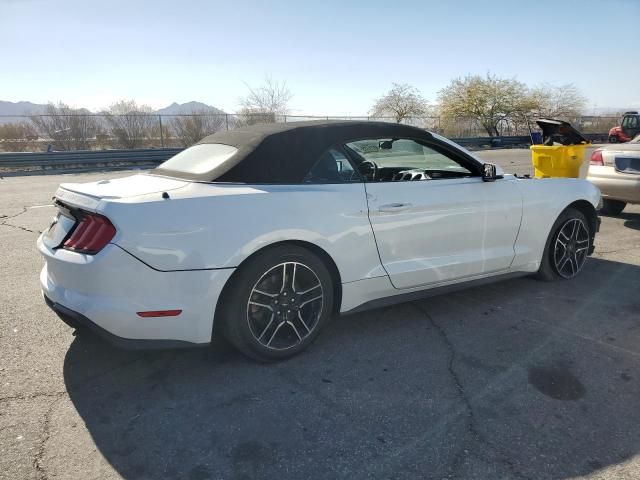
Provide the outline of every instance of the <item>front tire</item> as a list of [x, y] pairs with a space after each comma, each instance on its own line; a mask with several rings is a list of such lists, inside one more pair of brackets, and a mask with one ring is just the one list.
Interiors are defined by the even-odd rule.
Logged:
[[592, 233], [586, 216], [581, 212], [573, 208], [568, 208], [562, 212], [554, 224], [548, 237], [537, 277], [544, 281], [552, 281], [573, 278], [579, 274], [585, 264], [591, 245]]
[[609, 143], [618, 143], [619, 141], [618, 137], [614, 135], [610, 135], [608, 138]]
[[617, 200], [607, 199], [603, 199], [603, 206], [600, 211], [601, 214], [606, 215], [616, 216], [620, 214], [626, 206], [626, 202], [621, 201]]
[[323, 261], [311, 251], [295, 245], [282, 245], [259, 253], [246, 264], [241, 265], [232, 280], [229, 291], [223, 297], [222, 319], [225, 336], [236, 348], [249, 357], [264, 362], [281, 360], [292, 356], [307, 348], [315, 339], [332, 314], [334, 297], [331, 276]]

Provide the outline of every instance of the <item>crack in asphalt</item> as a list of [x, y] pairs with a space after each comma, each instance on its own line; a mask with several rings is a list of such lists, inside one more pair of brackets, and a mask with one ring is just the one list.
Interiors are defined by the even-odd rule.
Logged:
[[438, 333], [447, 349], [449, 356], [447, 368], [456, 388], [459, 398], [463, 403], [467, 419], [467, 432], [479, 445], [485, 445], [493, 451], [493, 453], [497, 458], [490, 458], [479, 455], [479, 452], [473, 452], [471, 447], [465, 448], [465, 444], [462, 445], [451, 462], [451, 467], [452, 478], [456, 478], [457, 472], [461, 466], [465, 456], [472, 455], [483, 461], [497, 462], [503, 465], [517, 478], [528, 480], [528, 478], [519, 471], [514, 463], [494, 444], [481, 434], [476, 426], [477, 422], [472, 405], [461, 379], [454, 366], [456, 360], [457, 354], [455, 346], [442, 326], [436, 322], [432, 316], [418, 303], [413, 302], [410, 304], [424, 316]]
[[[36, 451], [33, 458], [32, 463], [34, 469], [39, 480], [47, 480], [48, 476], [43, 465], [43, 459], [45, 452], [46, 444], [50, 437], [51, 417], [57, 403], [68, 394], [66, 391], [60, 391], [56, 392], [39, 392], [32, 394], [7, 396], [0, 398], [0, 403], [12, 401], [20, 401], [33, 400], [41, 398], [51, 398], [44, 415], [44, 419], [42, 425], [42, 432], [39, 438]], [[9, 427], [4, 427], [2, 430]]]
[[28, 207], [22, 207], [22, 211], [16, 214], [12, 215], [0, 215], [0, 219], [4, 221], [0, 222], [0, 226], [4, 226], [19, 229], [31, 233], [37, 234], [41, 234], [42, 232], [38, 230], [33, 230], [17, 225], [6, 222], [10, 219], [16, 218], [22, 215], [28, 211]]
[[23, 214], [27, 212], [27, 207], [21, 207], [23, 210], [20, 212], [16, 214], [12, 215], [0, 215], [0, 219], [7, 219], [14, 218]]
[[46, 445], [50, 437], [51, 418], [57, 402], [64, 396], [60, 395], [51, 401], [44, 416], [43, 426], [37, 450], [34, 456], [33, 463], [38, 479], [43, 480], [47, 480], [48, 476], [43, 465], [43, 460], [45, 453]]
[[93, 381], [120, 369], [142, 360], [147, 356], [142, 356], [131, 360], [123, 362], [112, 368], [102, 371], [90, 376], [74, 385], [69, 387], [66, 391], [46, 392], [38, 392], [31, 394], [22, 394], [0, 397], [0, 404], [5, 402], [16, 401], [28, 401], [43, 398], [50, 398], [52, 399], [47, 408], [42, 423], [42, 430], [36, 451], [33, 457], [32, 464], [37, 476], [38, 480], [47, 480], [49, 478], [44, 466], [44, 458], [46, 445], [51, 436], [51, 417], [58, 402], [65, 397], [80, 390], [88, 384]]
[[32, 230], [25, 227], [4, 222], [3, 221], [0, 225], [1, 226], [11, 227], [31, 233], [37, 234], [41, 234], [42, 232], [43, 231], [36, 230]]

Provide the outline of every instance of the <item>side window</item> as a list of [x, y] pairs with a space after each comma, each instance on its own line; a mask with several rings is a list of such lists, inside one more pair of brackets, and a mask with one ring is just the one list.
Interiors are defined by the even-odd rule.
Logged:
[[628, 115], [623, 118], [622, 126], [626, 128], [637, 128], [638, 118], [637, 116]]
[[357, 167], [368, 181], [408, 181], [466, 177], [474, 174], [454, 157], [410, 139], [385, 139], [361, 140], [349, 143], [346, 146], [362, 160]]
[[304, 178], [304, 183], [314, 183], [318, 184], [327, 183], [338, 183], [361, 182], [362, 179], [359, 173], [355, 171], [346, 156], [339, 149], [331, 148], [324, 153], [318, 160]]

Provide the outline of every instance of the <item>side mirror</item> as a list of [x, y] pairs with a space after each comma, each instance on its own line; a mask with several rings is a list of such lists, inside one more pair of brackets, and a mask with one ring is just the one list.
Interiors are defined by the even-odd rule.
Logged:
[[498, 177], [497, 172], [497, 168], [495, 164], [488, 163], [484, 163], [483, 166], [482, 176], [482, 180], [486, 182], [491, 182], [495, 181]]

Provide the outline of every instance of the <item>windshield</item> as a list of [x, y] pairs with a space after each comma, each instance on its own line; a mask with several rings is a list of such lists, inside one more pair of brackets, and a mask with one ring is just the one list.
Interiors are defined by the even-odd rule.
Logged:
[[220, 144], [198, 144], [184, 150], [163, 163], [157, 168], [161, 170], [169, 170], [175, 172], [181, 172], [189, 174], [202, 174], [212, 170], [221, 165], [230, 158], [237, 152], [237, 148], [228, 145]]

